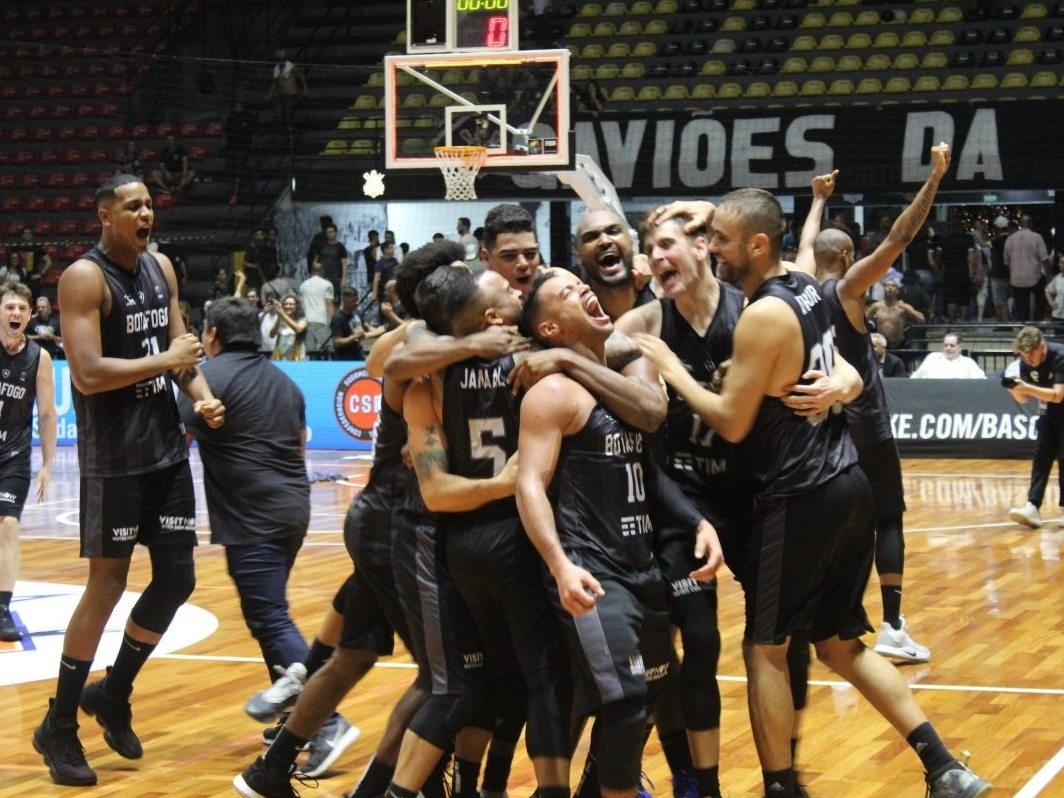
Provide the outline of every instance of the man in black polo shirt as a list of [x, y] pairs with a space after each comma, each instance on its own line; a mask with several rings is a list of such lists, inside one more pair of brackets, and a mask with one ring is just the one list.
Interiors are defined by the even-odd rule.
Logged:
[[341, 307], [333, 316], [330, 323], [334, 360], [365, 360], [365, 352], [362, 346], [362, 341], [380, 336], [384, 331], [383, 327], [367, 327], [357, 312], [359, 295], [353, 287], [345, 287], [341, 292]]

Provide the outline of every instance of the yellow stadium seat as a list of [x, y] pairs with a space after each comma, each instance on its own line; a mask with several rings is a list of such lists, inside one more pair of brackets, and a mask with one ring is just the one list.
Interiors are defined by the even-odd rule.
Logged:
[[721, 26], [721, 32], [732, 32], [743, 31], [746, 27], [746, 23], [744, 18], [739, 16], [726, 17]]
[[609, 2], [603, 11], [603, 16], [623, 16], [628, 13], [628, 9], [626, 3], [622, 2]]
[[636, 95], [636, 101], [642, 103], [654, 102], [662, 99], [662, 92], [660, 87], [655, 84], [652, 84], [641, 87]]
[[812, 51], [817, 49], [817, 42], [816, 38], [810, 35], [801, 35], [796, 37], [792, 44], [791, 49], [793, 51], [799, 52], [806, 51]]
[[570, 79], [577, 81], [585, 81], [593, 77], [594, 70], [590, 65], [584, 64], [574, 64], [570, 70]]
[[805, 28], [820, 28], [826, 26], [826, 20], [823, 14], [818, 12], [807, 12], [801, 19], [800, 27]]
[[378, 71], [372, 73], [369, 78], [366, 85], [374, 88], [383, 87], [384, 83], [384, 77], [383, 72]]
[[933, 75], [923, 75], [918, 77], [912, 88], [913, 92], [935, 92], [939, 91], [941, 87], [938, 78]]
[[915, 29], [906, 32], [900, 42], [900, 46], [907, 49], [917, 48], [926, 46], [927, 42], [927, 37], [925, 32], [921, 30]]
[[872, 46], [878, 49], [892, 49], [897, 48], [900, 44], [900, 40], [898, 34], [892, 31], [885, 31], [878, 34], [873, 41]]
[[638, 21], [632, 20], [628, 20], [621, 24], [617, 32], [619, 36], [623, 36], [630, 37], [642, 35], [642, 26]]
[[424, 94], [419, 92], [406, 94], [401, 104], [403, 108], [418, 108], [426, 106], [426, 98]]
[[708, 83], [700, 83], [693, 86], [690, 92], [690, 99], [695, 100], [699, 100], [712, 99], [716, 93], [714, 84]]
[[771, 95], [771, 87], [767, 82], [761, 81], [756, 81], [747, 85], [743, 95], [748, 98], [756, 98], [758, 99], [767, 97]]
[[437, 93], [432, 96], [428, 104], [430, 108], [443, 108], [453, 104], [454, 102], [451, 98], [445, 95]]
[[802, 83], [800, 90], [800, 96], [805, 97], [811, 97], [823, 95], [826, 90], [826, 86], [823, 80], [808, 80]]
[[891, 67], [891, 59], [889, 55], [878, 53], [873, 53], [867, 57], [864, 66], [864, 70], [869, 71], [885, 71]]
[[466, 81], [465, 73], [460, 69], [452, 68], [444, 71], [439, 82], [445, 85], [450, 86], [458, 85]]
[[714, 41], [711, 52], [716, 53], [733, 53], [736, 49], [735, 41], [729, 38], [719, 38]]
[[344, 117], [338, 125], [338, 129], [343, 130], [361, 129], [362, 123], [361, 119], [357, 117]]
[[937, 51], [930, 51], [924, 55], [920, 65], [922, 69], [942, 69], [948, 67], [948, 57], [945, 52]]
[[914, 53], [908, 52], [902, 52], [896, 56], [892, 64], [892, 68], [898, 70], [910, 71], [916, 69], [919, 64], [919, 59]]
[[611, 80], [617, 78], [620, 72], [620, 67], [614, 63], [604, 63], [596, 67], [595, 74], [596, 80]]
[[757, 4], [754, 0], [734, 0], [731, 10], [734, 11], [749, 11], [754, 9]]
[[955, 42], [955, 35], [953, 31], [948, 29], [940, 29], [933, 32], [929, 39], [928, 44], [933, 47], [951, 47]]
[[895, 76], [888, 79], [884, 86], [884, 93], [906, 93], [911, 91], [911, 82], [907, 77], [901, 76]]
[[585, 38], [591, 35], [591, 28], [589, 24], [580, 22], [581, 23], [574, 23], [570, 28], [567, 34], [568, 38]]
[[601, 5], [597, 3], [586, 3], [581, 6], [579, 13], [579, 16], [584, 17], [594, 17], [601, 16], [603, 12]]
[[654, 57], [657, 53], [657, 46], [654, 42], [648, 41], [642, 41], [637, 43], [632, 52], [632, 56], [635, 58], [641, 58], [645, 59]]
[[414, 126], [409, 118], [403, 117], [394, 120], [394, 124], [397, 129], [409, 128]]
[[827, 27], [851, 27], [854, 23], [853, 15], [848, 12], [842, 11], [831, 13], [831, 15], [827, 21]]
[[1037, 42], [1041, 40], [1041, 31], [1036, 26], [1023, 26], [1017, 30], [1014, 38], [1014, 42], [1025, 43]]
[[425, 139], [418, 137], [400, 140], [400, 151], [407, 155], [415, 155], [423, 153], [426, 145]]
[[1045, 18], [1048, 13], [1046, 5], [1042, 3], [1027, 3], [1024, 8], [1021, 14], [1021, 18], [1026, 19], [1038, 19]]
[[650, 0], [638, 0], [633, 3], [628, 13], [634, 16], [641, 16], [651, 14], [653, 10], [653, 6]]
[[858, 32], [852, 34], [847, 38], [845, 46], [847, 49], [858, 50], [866, 50], [874, 43], [868, 33]]
[[616, 27], [612, 22], [598, 22], [592, 30], [592, 36], [600, 38], [611, 38], [615, 36], [617, 32]]
[[437, 121], [435, 117], [431, 116], [421, 116], [416, 119], [414, 123], [414, 127], [419, 128], [435, 128], [437, 125]]
[[1054, 72], [1047, 71], [1039, 71], [1031, 79], [1030, 86], [1034, 88], [1051, 88], [1057, 86], [1057, 78]]
[[631, 49], [628, 43], [624, 42], [613, 42], [606, 51], [606, 58], [628, 58], [631, 54]]
[[1017, 48], [1009, 51], [1007, 59], [1007, 64], [1011, 66], [1027, 66], [1032, 64], [1034, 60], [1034, 54], [1030, 49], [1024, 48]]
[[1026, 74], [1018, 72], [1013, 72], [1005, 75], [1000, 81], [999, 88], [1004, 90], [1013, 89], [1021, 89], [1027, 87], [1028, 81]]
[[835, 0], [834, 5], [839, 6], [855, 6], [860, 4], [862, 0]]
[[360, 156], [366, 156], [375, 154], [375, 145], [372, 139], [357, 139], [352, 141], [349, 150], [349, 155]]
[[929, 25], [935, 22], [935, 14], [933, 10], [925, 7], [914, 9], [909, 15], [909, 25]]
[[844, 72], [854, 72], [862, 70], [863, 66], [863, 62], [860, 56], [849, 54], [851, 55], [845, 55], [838, 59], [835, 65], [835, 71]]
[[592, 43], [584, 46], [581, 52], [581, 58], [587, 60], [599, 60], [605, 57], [605, 50], [602, 44], [596, 43]]
[[343, 140], [332, 140], [327, 143], [323, 151], [323, 154], [331, 156], [342, 155], [347, 155], [348, 143]]
[[860, 12], [854, 20], [854, 25], [859, 26], [878, 26], [880, 23], [879, 15], [877, 12], [870, 10], [866, 10]]
[[646, 23], [644, 29], [645, 35], [658, 36], [668, 33], [668, 25], [666, 21], [661, 19], [655, 19]]
[[853, 82], [848, 79], [835, 79], [828, 88], [827, 94], [832, 95], [846, 95], [853, 94], [855, 90]]
[[677, 13], [679, 9], [678, 3], [674, 0], [658, 0], [656, 7], [655, 5], [654, 13], [664, 15]]
[[794, 56], [786, 59], [781, 66], [780, 72], [788, 74], [801, 73], [807, 70], [808, 65], [805, 59], [801, 57]]
[[688, 100], [688, 90], [686, 85], [680, 84], [675, 84], [667, 87], [661, 96], [665, 100], [671, 101]]
[[783, 80], [776, 83], [772, 88], [772, 96], [781, 98], [797, 96], [799, 90], [796, 82], [787, 80]]
[[645, 74], [645, 67], [643, 63], [638, 61], [625, 63], [621, 70], [620, 77], [624, 79], [637, 79], [642, 78]]
[[704, 62], [700, 72], [701, 75], [706, 76], [716, 76], [725, 74], [727, 67], [723, 61], [711, 59]]
[[857, 85], [855, 91], [856, 94], [877, 94], [882, 93], [883, 88], [882, 83], [878, 78], [867, 77], [860, 80]]
[[813, 72], [829, 72], [834, 71], [835, 67], [834, 59], [829, 56], [817, 56], [809, 63], [808, 71]]
[[740, 83], [728, 82], [720, 85], [717, 90], [716, 95], [717, 99], [735, 99], [741, 97], [743, 93], [743, 87]]
[[376, 108], [377, 101], [375, 96], [366, 94], [357, 96], [353, 105], [351, 106], [353, 110], [367, 110]]
[[940, 10], [937, 17], [937, 23], [942, 24], [951, 24], [958, 23], [963, 21], [963, 10], [953, 5], [947, 5]]
[[635, 99], [635, 93], [631, 86], [619, 86], [614, 88], [610, 95], [611, 102], [633, 102]]
[[819, 45], [819, 49], [824, 50], [836, 50], [843, 49], [844, 45], [844, 40], [842, 36], [838, 34], [828, 34], [821, 39]]
[[947, 76], [943, 82], [941, 87], [943, 91], [966, 91], [969, 86], [969, 82], [967, 76], [962, 73], [955, 73]]
[[970, 86], [970, 90], [989, 90], [996, 89], [998, 84], [996, 76], [991, 73], [981, 73], [974, 76], [971, 81]]

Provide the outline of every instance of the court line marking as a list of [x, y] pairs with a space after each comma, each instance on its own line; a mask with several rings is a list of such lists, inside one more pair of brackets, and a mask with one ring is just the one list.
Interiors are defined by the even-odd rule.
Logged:
[[1012, 798], [1035, 798], [1064, 768], [1064, 748], [1062, 748], [1015, 794]]

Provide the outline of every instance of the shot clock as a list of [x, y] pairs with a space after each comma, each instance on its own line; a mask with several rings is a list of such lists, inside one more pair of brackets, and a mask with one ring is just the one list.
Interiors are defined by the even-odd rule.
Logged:
[[518, 0], [407, 0], [408, 14], [407, 49], [409, 53], [508, 51], [518, 50]]

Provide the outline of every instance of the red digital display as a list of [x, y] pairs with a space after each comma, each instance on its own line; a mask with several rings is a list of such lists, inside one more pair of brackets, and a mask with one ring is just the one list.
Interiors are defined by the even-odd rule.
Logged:
[[459, 50], [468, 48], [483, 49], [507, 49], [511, 47], [511, 29], [507, 3], [501, 0], [461, 0], [456, 5], [456, 46]]

